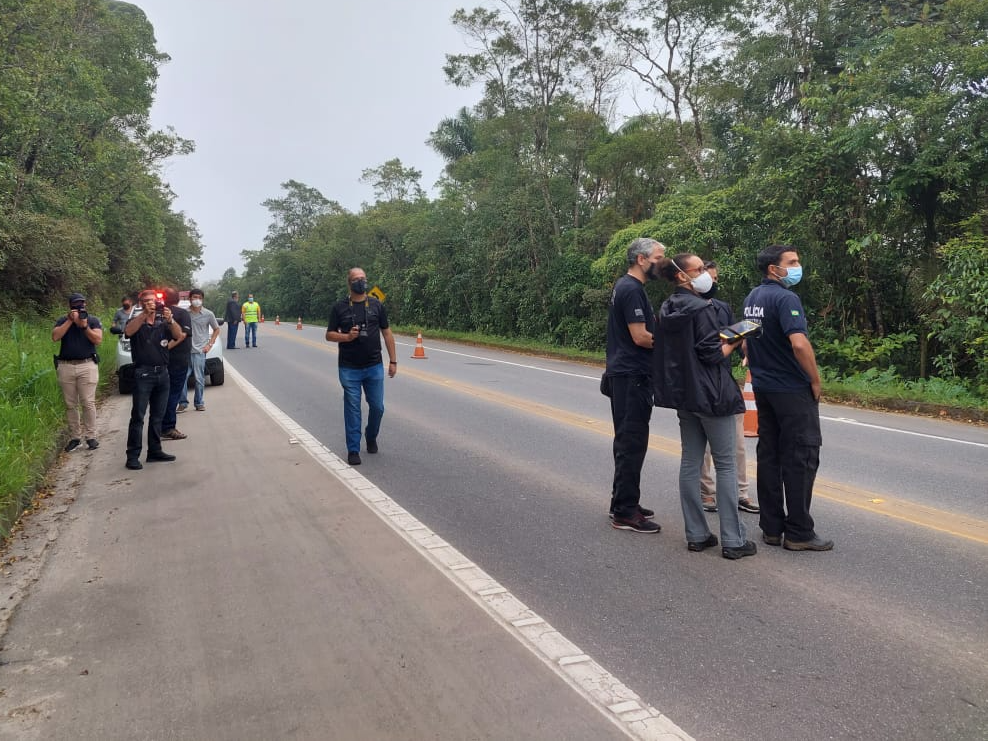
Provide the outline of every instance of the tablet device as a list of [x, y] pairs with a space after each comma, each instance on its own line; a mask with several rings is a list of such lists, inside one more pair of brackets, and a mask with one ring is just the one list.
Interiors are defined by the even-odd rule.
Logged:
[[735, 342], [750, 337], [757, 337], [761, 332], [761, 324], [749, 320], [745, 320], [731, 325], [720, 330], [719, 334], [721, 338], [731, 342]]

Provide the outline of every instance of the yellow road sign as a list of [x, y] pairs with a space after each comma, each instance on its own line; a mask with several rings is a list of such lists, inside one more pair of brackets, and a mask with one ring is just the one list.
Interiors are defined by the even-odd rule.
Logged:
[[376, 284], [373, 288], [368, 291], [368, 294], [376, 298], [383, 303], [385, 301], [386, 295]]

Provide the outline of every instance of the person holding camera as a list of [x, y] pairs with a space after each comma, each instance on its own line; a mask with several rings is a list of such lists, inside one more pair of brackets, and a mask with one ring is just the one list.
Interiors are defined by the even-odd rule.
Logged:
[[[55, 357], [57, 377], [66, 406], [66, 415], [71, 438], [65, 447], [67, 453], [79, 447], [84, 435], [89, 450], [95, 449], [99, 446], [96, 430], [96, 408], [95, 399], [99, 378], [97, 347], [103, 340], [102, 326], [98, 318], [89, 316], [86, 310], [86, 297], [80, 293], [74, 293], [69, 296], [69, 313], [56, 321], [52, 334], [52, 340], [61, 343], [59, 354]], [[83, 411], [80, 421], [79, 409], [80, 405]]]
[[349, 466], [360, 465], [361, 417], [361, 389], [365, 395], [369, 409], [367, 426], [365, 431], [367, 453], [378, 453], [377, 439], [384, 411], [384, 374], [380, 340], [383, 335], [389, 356], [388, 377], [393, 378], [397, 372], [396, 348], [385, 308], [378, 299], [368, 294], [368, 283], [363, 269], [355, 267], [348, 272], [349, 295], [334, 304], [325, 337], [327, 341], [339, 343], [338, 376], [344, 391], [344, 415]]
[[168, 344], [182, 339], [182, 330], [174, 319], [171, 310], [158, 300], [154, 290], [144, 290], [139, 296], [140, 311], [126, 323], [124, 334], [130, 340], [132, 357], [134, 364], [134, 384], [132, 408], [128, 431], [126, 458], [126, 468], [137, 471], [143, 467], [140, 461], [145, 416], [150, 406], [150, 418], [147, 435], [148, 448], [146, 461], [174, 461], [176, 456], [163, 452], [161, 445], [161, 424], [167, 407], [170, 385], [168, 367], [169, 357]]

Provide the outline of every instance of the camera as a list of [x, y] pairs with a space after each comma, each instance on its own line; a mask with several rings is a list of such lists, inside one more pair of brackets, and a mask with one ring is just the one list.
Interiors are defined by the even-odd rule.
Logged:
[[79, 320], [87, 320], [89, 315], [85, 309], [80, 308], [76, 310]]

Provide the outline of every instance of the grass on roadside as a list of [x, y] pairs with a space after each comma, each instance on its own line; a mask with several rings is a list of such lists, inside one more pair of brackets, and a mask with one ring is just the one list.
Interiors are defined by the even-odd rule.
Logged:
[[[59, 345], [51, 340], [51, 323], [44, 319], [30, 321], [8, 320], [0, 338], [0, 535], [5, 536], [44, 479], [64, 442], [65, 432], [65, 409], [52, 358], [59, 351]], [[113, 370], [115, 346], [107, 333], [100, 348], [101, 362], [101, 387]]]
[[[950, 410], [952, 417], [983, 421], [988, 417], [988, 400], [979, 397], [959, 380], [935, 378], [910, 381], [901, 379], [893, 370], [872, 369], [849, 376], [842, 377], [821, 367], [824, 400], [941, 416], [944, 409]], [[395, 332], [412, 336], [421, 331], [427, 339], [449, 340], [479, 346], [576, 361], [604, 367], [604, 352], [593, 352], [563, 347], [533, 340], [521, 340], [481, 334], [429, 329], [416, 326], [393, 327]], [[745, 370], [735, 363], [734, 374], [739, 382], [744, 382]]]

